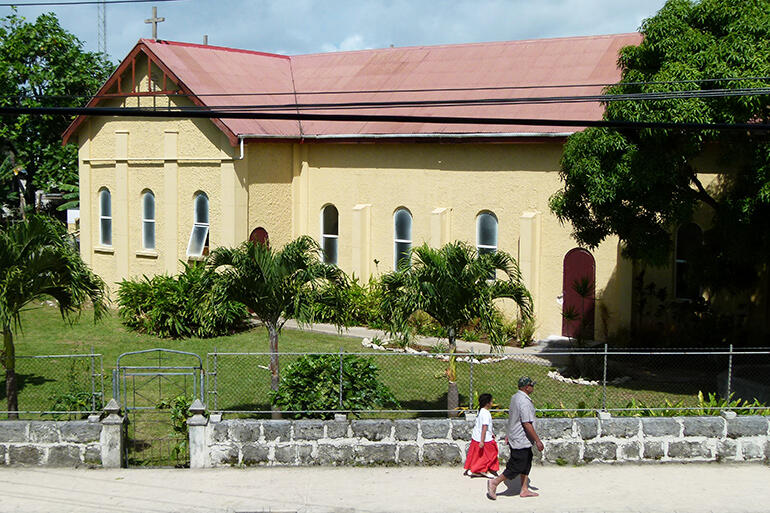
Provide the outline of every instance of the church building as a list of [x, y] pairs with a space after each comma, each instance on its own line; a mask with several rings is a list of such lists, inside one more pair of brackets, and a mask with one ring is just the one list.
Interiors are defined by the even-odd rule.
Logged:
[[[561, 314], [569, 306], [593, 320], [592, 337], [598, 341], [631, 322], [633, 264], [621, 257], [619, 241], [613, 237], [591, 251], [576, 245], [569, 226], [562, 225], [549, 210], [548, 199], [560, 188], [559, 163], [565, 139], [581, 127], [472, 123], [476, 118], [600, 120], [604, 109], [598, 102], [554, 102], [553, 97], [594, 95], [621, 78], [617, 63], [619, 49], [642, 41], [639, 33], [585, 37], [382, 49], [290, 56], [162, 40], [140, 40], [88, 106], [140, 108], [161, 110], [179, 107], [261, 113], [342, 114], [471, 118], [467, 123], [441, 122], [264, 119], [79, 116], [63, 136], [79, 146], [81, 254], [114, 291], [119, 280], [161, 273], [176, 274], [184, 262], [203, 259], [211, 249], [258, 239], [276, 248], [301, 235], [313, 236], [325, 250], [322, 257], [363, 281], [393, 269], [410, 247], [424, 243], [437, 247], [460, 239], [483, 251], [503, 250], [515, 256], [534, 301], [538, 337], [575, 334], [576, 326]], [[595, 291], [587, 300], [576, 295], [572, 283], [585, 278]], [[673, 285], [676, 265], [662, 272]]]

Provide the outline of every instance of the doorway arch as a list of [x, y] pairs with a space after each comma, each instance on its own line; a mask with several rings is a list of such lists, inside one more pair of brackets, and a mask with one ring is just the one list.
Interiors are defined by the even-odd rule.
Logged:
[[266, 229], [262, 227], [256, 227], [251, 233], [249, 237], [249, 241], [254, 244], [259, 243], [270, 247], [269, 240], [269, 235]]
[[565, 255], [563, 263], [563, 289], [562, 320], [562, 335], [571, 338], [581, 338], [585, 340], [594, 340], [595, 286], [595, 261], [590, 252], [582, 248], [574, 248]]

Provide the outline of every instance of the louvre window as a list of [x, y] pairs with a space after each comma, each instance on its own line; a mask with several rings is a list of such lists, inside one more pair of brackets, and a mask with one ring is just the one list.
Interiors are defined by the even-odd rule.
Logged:
[[142, 196], [142, 245], [143, 249], [151, 250], [155, 250], [155, 199], [154, 194], [150, 191], [145, 191]]
[[326, 205], [321, 212], [321, 242], [323, 253], [323, 262], [336, 265], [338, 260], [339, 217], [337, 208], [333, 205]]
[[[477, 216], [476, 223], [476, 248], [479, 255], [483, 254], [494, 253], [497, 251], [498, 236], [498, 221], [495, 215], [490, 212], [482, 212]], [[487, 279], [494, 280], [496, 273], [493, 271]]]
[[694, 223], [690, 223], [681, 226], [677, 232], [676, 245], [675, 270], [675, 298], [685, 300], [693, 300], [700, 296], [701, 292], [700, 287], [693, 275], [692, 262], [693, 258], [698, 252], [702, 251], [702, 233], [700, 227]]
[[209, 237], [209, 199], [205, 193], [198, 193], [194, 199], [194, 222], [188, 245], [187, 256], [201, 256], [208, 253]]
[[105, 246], [112, 246], [112, 227], [111, 204], [111, 192], [105, 188], [99, 192], [100, 204], [100, 245]]
[[412, 215], [406, 208], [399, 208], [394, 214], [394, 267], [397, 269], [410, 266], [410, 252], [412, 245]]

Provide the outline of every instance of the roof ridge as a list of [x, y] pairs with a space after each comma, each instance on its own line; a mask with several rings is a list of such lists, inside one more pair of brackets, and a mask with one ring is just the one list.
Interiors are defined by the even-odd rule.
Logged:
[[237, 53], [244, 53], [269, 57], [273, 57], [290, 60], [290, 56], [279, 54], [250, 50], [212, 45], [204, 44], [183, 42], [167, 40], [155, 40], [142, 38], [139, 42], [143, 44], [150, 45], [154, 44], [161, 45], [178, 46], [223, 51]]
[[468, 43], [449, 43], [433, 45], [418, 45], [398, 47], [391, 47], [353, 50], [325, 52], [321, 52], [291, 55], [292, 58], [297, 57], [301, 57], [334, 54], [350, 54], [364, 52], [372, 52], [394, 50], [407, 50], [412, 49], [435, 48], [464, 47], [502, 44], [521, 43], [540, 42], [566, 40], [611, 38], [636, 35], [640, 36], [641, 32], [629, 32], [625, 33], [606, 34], [579, 36], [565, 36], [546, 38], [536, 38], [517, 40], [510, 40], [488, 41]]

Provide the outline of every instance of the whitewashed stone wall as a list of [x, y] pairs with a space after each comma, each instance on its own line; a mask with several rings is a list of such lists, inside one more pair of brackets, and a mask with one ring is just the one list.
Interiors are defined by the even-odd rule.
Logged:
[[87, 420], [77, 421], [0, 421], [0, 465], [67, 467], [92, 466], [101, 466], [102, 460], [100, 436], [102, 432], [102, 425], [97, 418], [92, 422]]
[[[461, 419], [348, 420], [221, 420], [213, 414], [205, 433], [208, 453], [201, 460], [207, 466], [250, 465], [461, 465], [464, 461], [474, 422]], [[742, 416], [731, 419], [719, 417], [537, 419], [536, 428], [546, 447], [544, 453], [536, 453], [536, 462], [544, 464], [570, 464], [634, 462], [770, 462], [770, 422], [768, 417]], [[503, 442], [506, 419], [495, 419], [495, 431], [500, 437], [500, 458], [504, 463], [509, 451]]]

